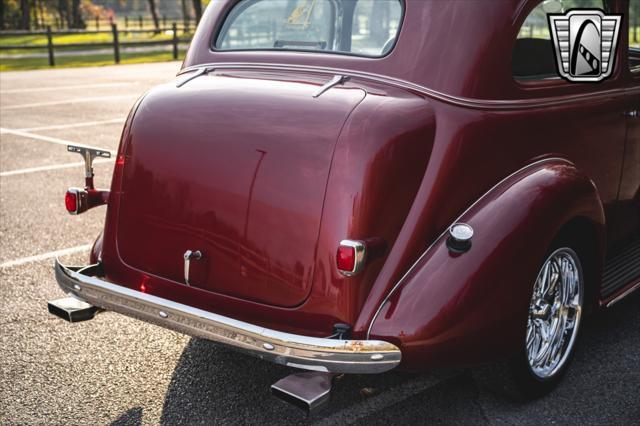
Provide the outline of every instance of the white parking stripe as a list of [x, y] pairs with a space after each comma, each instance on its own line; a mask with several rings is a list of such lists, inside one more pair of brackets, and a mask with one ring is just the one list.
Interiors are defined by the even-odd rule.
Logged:
[[[82, 144], [79, 144], [75, 142], [62, 139], [49, 137], [43, 135], [35, 134], [23, 131], [4, 128], [0, 128], [0, 134], [10, 134], [27, 138], [48, 142], [57, 144], [62, 145], [67, 145], [86, 146]], [[101, 148], [96, 148], [98, 149], [110, 152], [113, 156], [116, 152], [114, 151]]]
[[0, 268], [7, 268], [21, 265], [25, 264], [49, 259], [57, 257], [76, 253], [84, 251], [91, 249], [92, 244], [88, 244], [80, 246], [54, 251], [32, 256], [9, 261], [0, 264]]
[[53, 101], [34, 103], [15, 105], [4, 107], [0, 109], [4, 110], [10, 110], [30, 108], [48, 106], [71, 104], [79, 103], [96, 102], [113, 100], [124, 99], [134, 99], [140, 96], [138, 94], [129, 94], [125, 95], [117, 95], [97, 97], [77, 98], [57, 101]]
[[101, 88], [116, 87], [134, 85], [139, 84], [136, 82], [115, 82], [113, 83], [108, 83], [92, 84], [80, 85], [58, 86], [43, 87], [18, 89], [2, 90], [1, 89], [0, 94], [24, 93], [37, 92], [47, 91], [68, 90], [73, 89], [96, 88]]
[[[63, 169], [84, 166], [85, 162], [76, 162], [72, 163], [60, 164], [55, 165], [35, 167], [15, 170], [0, 173], [0, 177], [4, 177], [38, 172]], [[112, 158], [113, 159], [97, 159], [93, 161], [93, 165], [112, 162], [116, 159]]]
[[47, 130], [55, 130], [82, 127], [96, 126], [105, 124], [109, 124], [124, 123], [126, 119], [122, 118], [116, 118], [114, 119], [97, 121], [85, 122], [57, 125], [53, 125], [37, 127], [28, 128], [16, 129], [15, 130], [26, 132], [42, 131]]

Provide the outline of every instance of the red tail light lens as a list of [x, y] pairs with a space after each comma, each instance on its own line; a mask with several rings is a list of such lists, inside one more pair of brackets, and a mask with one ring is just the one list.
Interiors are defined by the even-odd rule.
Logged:
[[351, 276], [356, 274], [364, 267], [365, 261], [365, 245], [363, 241], [344, 240], [340, 242], [336, 256], [337, 268], [339, 272], [346, 276]]
[[77, 215], [95, 207], [107, 204], [109, 199], [110, 191], [91, 189], [69, 188], [65, 195], [65, 207], [70, 214]]
[[355, 248], [346, 246], [339, 246], [337, 254], [337, 266], [339, 270], [344, 271], [353, 271], [355, 264]]
[[68, 190], [65, 195], [65, 204], [66, 210], [70, 213], [77, 213], [78, 201], [78, 196], [77, 192], [72, 191]]
[[79, 188], [69, 188], [65, 195], [65, 205], [66, 209], [70, 214], [75, 215], [79, 214], [85, 211], [89, 208], [89, 195], [87, 191]]

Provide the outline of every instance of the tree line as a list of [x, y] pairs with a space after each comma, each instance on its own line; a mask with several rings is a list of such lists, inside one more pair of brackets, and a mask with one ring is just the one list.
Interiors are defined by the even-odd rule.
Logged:
[[[28, 30], [35, 28], [38, 24], [54, 20], [62, 27], [73, 29], [86, 29], [88, 19], [113, 19], [115, 15], [114, 10], [108, 6], [115, 1], [99, 0], [0, 0], [0, 30], [11, 28]], [[211, 0], [174, 0], [180, 3], [180, 9], [186, 22], [190, 19], [190, 9], [192, 8], [195, 16], [196, 24], [201, 19], [203, 8]], [[167, 6], [166, 0], [142, 0], [146, 4], [148, 12], [151, 16], [154, 27], [159, 30], [160, 26], [160, 18], [163, 7]], [[141, 1], [141, 0], [116, 0], [116, 6], [125, 8]]]

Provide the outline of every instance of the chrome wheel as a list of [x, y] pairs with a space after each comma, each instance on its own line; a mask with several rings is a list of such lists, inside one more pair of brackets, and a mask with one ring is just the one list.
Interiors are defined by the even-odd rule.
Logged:
[[565, 365], [574, 345], [580, 323], [583, 300], [583, 278], [578, 255], [571, 248], [560, 248], [552, 253], [544, 263], [535, 282], [529, 312], [526, 337], [526, 351], [529, 365], [533, 373], [541, 379], [551, 378]]

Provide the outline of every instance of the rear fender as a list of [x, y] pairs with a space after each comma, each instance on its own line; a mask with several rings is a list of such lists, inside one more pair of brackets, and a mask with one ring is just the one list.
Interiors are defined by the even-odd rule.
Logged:
[[470, 224], [475, 232], [470, 250], [462, 254], [451, 253], [446, 245], [447, 233], [443, 233], [409, 270], [385, 299], [369, 327], [369, 338], [392, 341], [402, 348], [404, 369], [413, 370], [454, 365], [470, 365], [499, 359], [516, 352], [523, 345], [530, 294], [538, 271], [552, 242], [564, 225], [577, 218], [588, 220], [595, 231], [599, 265], [594, 270], [600, 270], [604, 249], [605, 220], [601, 202], [594, 184], [571, 163], [562, 159], [546, 159], [532, 164], [506, 178], [473, 204], [457, 221]]

